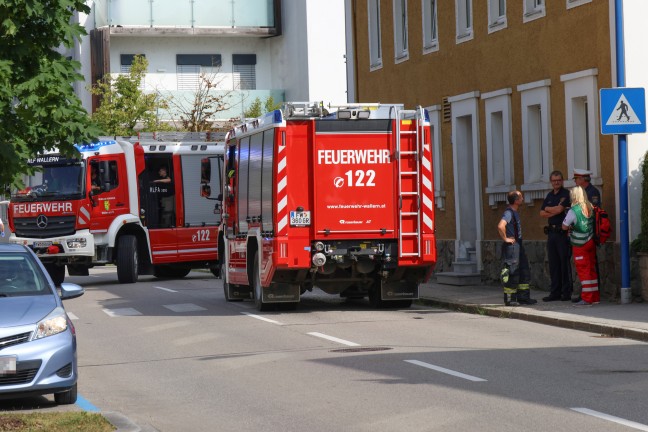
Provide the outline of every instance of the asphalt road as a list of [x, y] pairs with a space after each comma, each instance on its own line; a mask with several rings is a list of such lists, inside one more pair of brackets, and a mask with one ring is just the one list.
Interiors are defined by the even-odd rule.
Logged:
[[[222, 284], [208, 273], [193, 272], [183, 280], [161, 280], [145, 276], [135, 285], [118, 285], [112, 268], [94, 269], [90, 277], [72, 277], [67, 280], [84, 285], [87, 294], [65, 303], [78, 331], [81, 406], [122, 413], [138, 425], [163, 431], [488, 431], [619, 431], [648, 430], [648, 367], [646, 363], [648, 344], [623, 339], [601, 338], [588, 333], [520, 321], [457, 313], [417, 305], [401, 310], [372, 310], [366, 301], [347, 302], [320, 292], [306, 296], [297, 311], [257, 313], [251, 302], [228, 303], [223, 299]], [[37, 404], [47, 410], [59, 410], [46, 397], [19, 402], [0, 402], [0, 411]]]

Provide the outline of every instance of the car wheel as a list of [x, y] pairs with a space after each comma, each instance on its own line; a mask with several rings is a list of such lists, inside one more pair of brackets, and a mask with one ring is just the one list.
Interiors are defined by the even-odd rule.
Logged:
[[69, 390], [59, 393], [54, 393], [54, 397], [56, 404], [63, 405], [67, 405], [76, 403], [77, 397], [77, 384], [75, 383]]
[[117, 259], [117, 274], [119, 283], [135, 283], [138, 279], [138, 261], [137, 238], [132, 235], [122, 235], [118, 241], [118, 247], [119, 251]]

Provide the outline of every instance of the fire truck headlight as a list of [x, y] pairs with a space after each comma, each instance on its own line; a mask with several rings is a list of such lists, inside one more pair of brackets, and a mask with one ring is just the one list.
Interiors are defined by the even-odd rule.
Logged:
[[76, 249], [78, 248], [82, 248], [86, 247], [88, 241], [84, 238], [73, 238], [71, 239], [67, 239], [66, 243], [67, 243], [68, 248]]
[[319, 252], [314, 254], [312, 258], [312, 262], [315, 267], [319, 267], [323, 266], [326, 262], [326, 257], [323, 253]]
[[324, 243], [320, 242], [316, 242], [314, 246], [316, 251], [320, 252], [324, 250], [325, 246]]

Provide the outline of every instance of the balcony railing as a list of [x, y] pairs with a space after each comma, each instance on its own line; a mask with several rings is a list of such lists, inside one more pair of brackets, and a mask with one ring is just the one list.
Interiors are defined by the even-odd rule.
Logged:
[[[229, 107], [229, 109], [219, 112], [215, 117], [219, 120], [228, 120], [234, 118], [240, 118], [243, 114], [257, 98], [261, 101], [263, 110], [263, 105], [269, 96], [272, 96], [275, 104], [280, 104], [285, 101], [285, 94], [284, 90], [232, 90], [228, 91], [222, 90], [212, 90], [211, 94], [215, 96], [222, 96]], [[158, 91], [162, 97], [167, 99], [171, 98], [174, 100], [169, 105], [169, 110], [160, 110], [157, 114], [159, 119], [165, 121], [176, 121], [179, 125], [181, 112], [189, 112], [193, 104], [195, 93], [194, 91]], [[177, 108], [178, 104], [183, 108]]]
[[95, 27], [111, 26], [115, 27], [182, 28], [194, 29], [199, 28], [274, 28], [278, 26], [276, 15], [280, 4], [280, 0], [95, 0], [94, 4], [95, 16]]

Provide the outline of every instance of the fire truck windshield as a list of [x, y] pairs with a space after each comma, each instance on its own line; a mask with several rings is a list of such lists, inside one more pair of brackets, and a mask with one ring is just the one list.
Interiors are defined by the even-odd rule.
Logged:
[[74, 199], [78, 199], [82, 197], [85, 189], [84, 174], [84, 165], [80, 162], [69, 162], [62, 164], [55, 164], [37, 165], [41, 169], [33, 175], [29, 176], [24, 179], [24, 188], [14, 191], [12, 198], [16, 201], [28, 201]]

